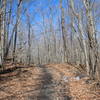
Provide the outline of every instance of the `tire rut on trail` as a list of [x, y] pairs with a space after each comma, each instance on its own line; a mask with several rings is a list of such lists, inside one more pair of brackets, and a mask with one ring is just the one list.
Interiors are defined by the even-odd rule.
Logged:
[[35, 98], [34, 94], [32, 97], [32, 95], [27, 98], [30, 100], [34, 100], [32, 99], [37, 100], [71, 100], [71, 98], [66, 94], [69, 92], [68, 87], [66, 90], [65, 84], [60, 82], [61, 78], [60, 80], [56, 80], [56, 78], [53, 78], [56, 76], [56, 72], [52, 71], [54, 70], [50, 68], [48, 68], [45, 66], [39, 66], [39, 69], [41, 73], [41, 74], [40, 78], [39, 76], [40, 82], [41, 83], [38, 88], [39, 90], [37, 91], [39, 91], [37, 96]]

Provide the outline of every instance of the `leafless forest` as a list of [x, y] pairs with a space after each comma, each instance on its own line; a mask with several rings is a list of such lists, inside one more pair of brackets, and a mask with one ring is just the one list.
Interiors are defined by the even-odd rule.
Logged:
[[[98, 81], [97, 86], [98, 84], [100, 88], [100, 1], [98, 0], [0, 0], [0, 74], [2, 78], [2, 72], [4, 76], [5, 71], [11, 67], [12, 66], [28, 66], [29, 69], [31, 65], [32, 66], [38, 66], [40, 67], [39, 71], [41, 71], [38, 73], [42, 73], [41, 67], [44, 65], [43, 69], [43, 73], [49, 77], [44, 77], [44, 81], [50, 81], [50, 76], [49, 74], [54, 74], [53, 71], [54, 67], [50, 73], [49, 73], [50, 69], [45, 67], [45, 65], [50, 64], [55, 64], [52, 66], [56, 66], [58, 64], [64, 64], [70, 66], [73, 68], [77, 66], [77, 68], [80, 72], [84, 72], [86, 76], [87, 76], [92, 80]], [[42, 96], [41, 99], [35, 99], [37, 98], [31, 99], [15, 99], [11, 98], [5, 99], [0, 99], [1, 100], [49, 100], [48, 98], [42, 99]], [[67, 97], [64, 99], [50, 99], [50, 100], [70, 100], [71, 99]], [[99, 100], [100, 98], [98, 99], [74, 99], [77, 100]], [[63, 67], [57, 67], [59, 71]], [[47, 84], [43, 83], [45, 85], [49, 84], [49, 82], [45, 83]], [[33, 71], [36, 67], [32, 67]]]

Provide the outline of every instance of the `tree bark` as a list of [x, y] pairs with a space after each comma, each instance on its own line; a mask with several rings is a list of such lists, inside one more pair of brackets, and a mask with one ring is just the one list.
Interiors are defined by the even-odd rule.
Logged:
[[79, 32], [80, 40], [82, 43], [81, 42], [83, 49], [85, 58], [85, 62], [87, 70], [87, 74], [89, 75], [89, 69], [88, 56], [86, 45], [86, 43], [84, 39], [83, 40], [84, 35], [83, 26], [81, 15], [81, 13], [78, 13], [75, 11], [74, 2], [73, 0], [70, 0], [70, 6], [72, 10], [73, 15], [77, 18], [78, 22], [78, 26]]
[[2, 0], [4, 1], [0, 1], [1, 4], [0, 5], [1, 9], [0, 7], [0, 66], [2, 66], [4, 58], [4, 37], [5, 27], [5, 23], [4, 25], [5, 21], [4, 19], [5, 15], [5, 9], [6, 5], [4, 4], [6, 4], [6, 0]]
[[16, 22], [15, 33], [14, 38], [14, 42], [13, 55], [13, 62], [15, 62], [16, 53], [15, 55], [16, 52], [16, 48], [17, 38], [18, 24], [19, 19], [20, 15], [19, 17], [20, 13], [20, 7], [22, 0], [19, 0], [17, 7], [17, 11]]
[[30, 21], [30, 17], [31, 16], [27, 15], [27, 19], [28, 29], [28, 65], [30, 65], [31, 61], [31, 40], [30, 27], [31, 29]]
[[87, 21], [87, 31], [89, 43], [89, 60], [90, 68], [89, 72], [92, 78], [95, 78], [96, 70], [98, 62], [98, 48], [96, 36], [95, 25], [95, 20], [94, 20], [91, 6], [91, 2], [88, 0], [83, 0], [84, 6], [85, 6]]
[[60, 0], [60, 4], [61, 14], [61, 26], [62, 34], [63, 46], [64, 57], [64, 61], [67, 62], [68, 62], [68, 55], [67, 57], [68, 53], [67, 51], [69, 50], [67, 50], [66, 41], [67, 43], [66, 36], [66, 32], [65, 25], [65, 21], [64, 8], [62, 6], [62, 0]]

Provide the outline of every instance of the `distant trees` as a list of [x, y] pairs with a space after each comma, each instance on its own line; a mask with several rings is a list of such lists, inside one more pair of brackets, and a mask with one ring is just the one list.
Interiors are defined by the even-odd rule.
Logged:
[[[13, 59], [11, 60], [15, 63], [16, 62], [25, 63], [29, 65], [34, 62], [34, 63], [38, 64], [55, 63], [60, 63], [65, 62], [73, 64], [82, 65], [86, 66], [84, 69], [86, 70], [87, 74], [91, 76], [91, 78], [95, 78], [98, 74], [98, 79], [100, 76], [100, 69], [99, 65], [100, 57], [99, 59], [100, 54], [99, 50], [100, 50], [98, 30], [97, 25], [97, 21], [96, 23], [98, 13], [97, 10], [96, 5], [97, 7], [97, 1], [91, 0], [58, 0], [60, 1], [56, 4], [51, 0], [47, 1], [47, 4], [45, 8], [41, 3], [36, 3], [42, 1], [23, 0], [19, 0], [15, 2], [12, 0], [0, 0], [0, 66], [8, 58]], [[77, 5], [76, 1], [79, 3]], [[37, 4], [37, 6], [33, 6]], [[13, 7], [16, 6], [15, 8]], [[26, 13], [29, 12], [28, 14]]]

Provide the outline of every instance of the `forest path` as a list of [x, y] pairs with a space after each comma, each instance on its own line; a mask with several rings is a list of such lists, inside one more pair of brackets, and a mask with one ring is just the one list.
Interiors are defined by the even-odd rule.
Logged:
[[67, 82], [63, 82], [65, 81], [63, 79], [62, 81], [63, 75], [64, 74], [51, 67], [45, 66], [46, 65], [41, 65], [37, 67], [25, 68], [21, 68], [20, 70], [18, 69], [11, 74], [9, 74], [9, 77], [2, 76], [1, 79], [7, 79], [1, 82], [3, 82], [1, 86], [0, 87], [0, 94], [4, 96], [0, 97], [0, 100], [71, 100], [71, 97], [69, 95], [69, 91]]
[[[62, 83], [61, 79], [62, 81], [62, 74], [58, 72], [56, 71], [58, 70], [54, 70], [51, 66], [51, 68], [46, 66], [39, 66], [38, 69], [40, 73], [38, 74], [40, 74], [37, 80], [41, 81], [40, 82], [39, 88], [38, 93], [39, 91], [38, 95], [34, 100], [71, 100], [71, 98], [67, 95], [68, 93], [68, 87], [66, 87], [66, 83], [63, 81]], [[33, 100], [34, 97], [34, 94], [33, 97], [31, 100]]]
[[[66, 64], [50, 64], [48, 65], [44, 65], [34, 66], [32, 67], [20, 65], [15, 65], [18, 67], [12, 67], [12, 69], [10, 65], [10, 68], [2, 72], [0, 72], [0, 100], [100, 100], [100, 91], [99, 87], [95, 88], [95, 91], [94, 88], [91, 88], [93, 83], [87, 83], [89, 78], [90, 77], [82, 76], [82, 74], [76, 68], [70, 65]], [[90, 90], [92, 89], [92, 91]], [[80, 77], [82, 78], [79, 78]], [[94, 87], [94, 84], [93, 86]]]

